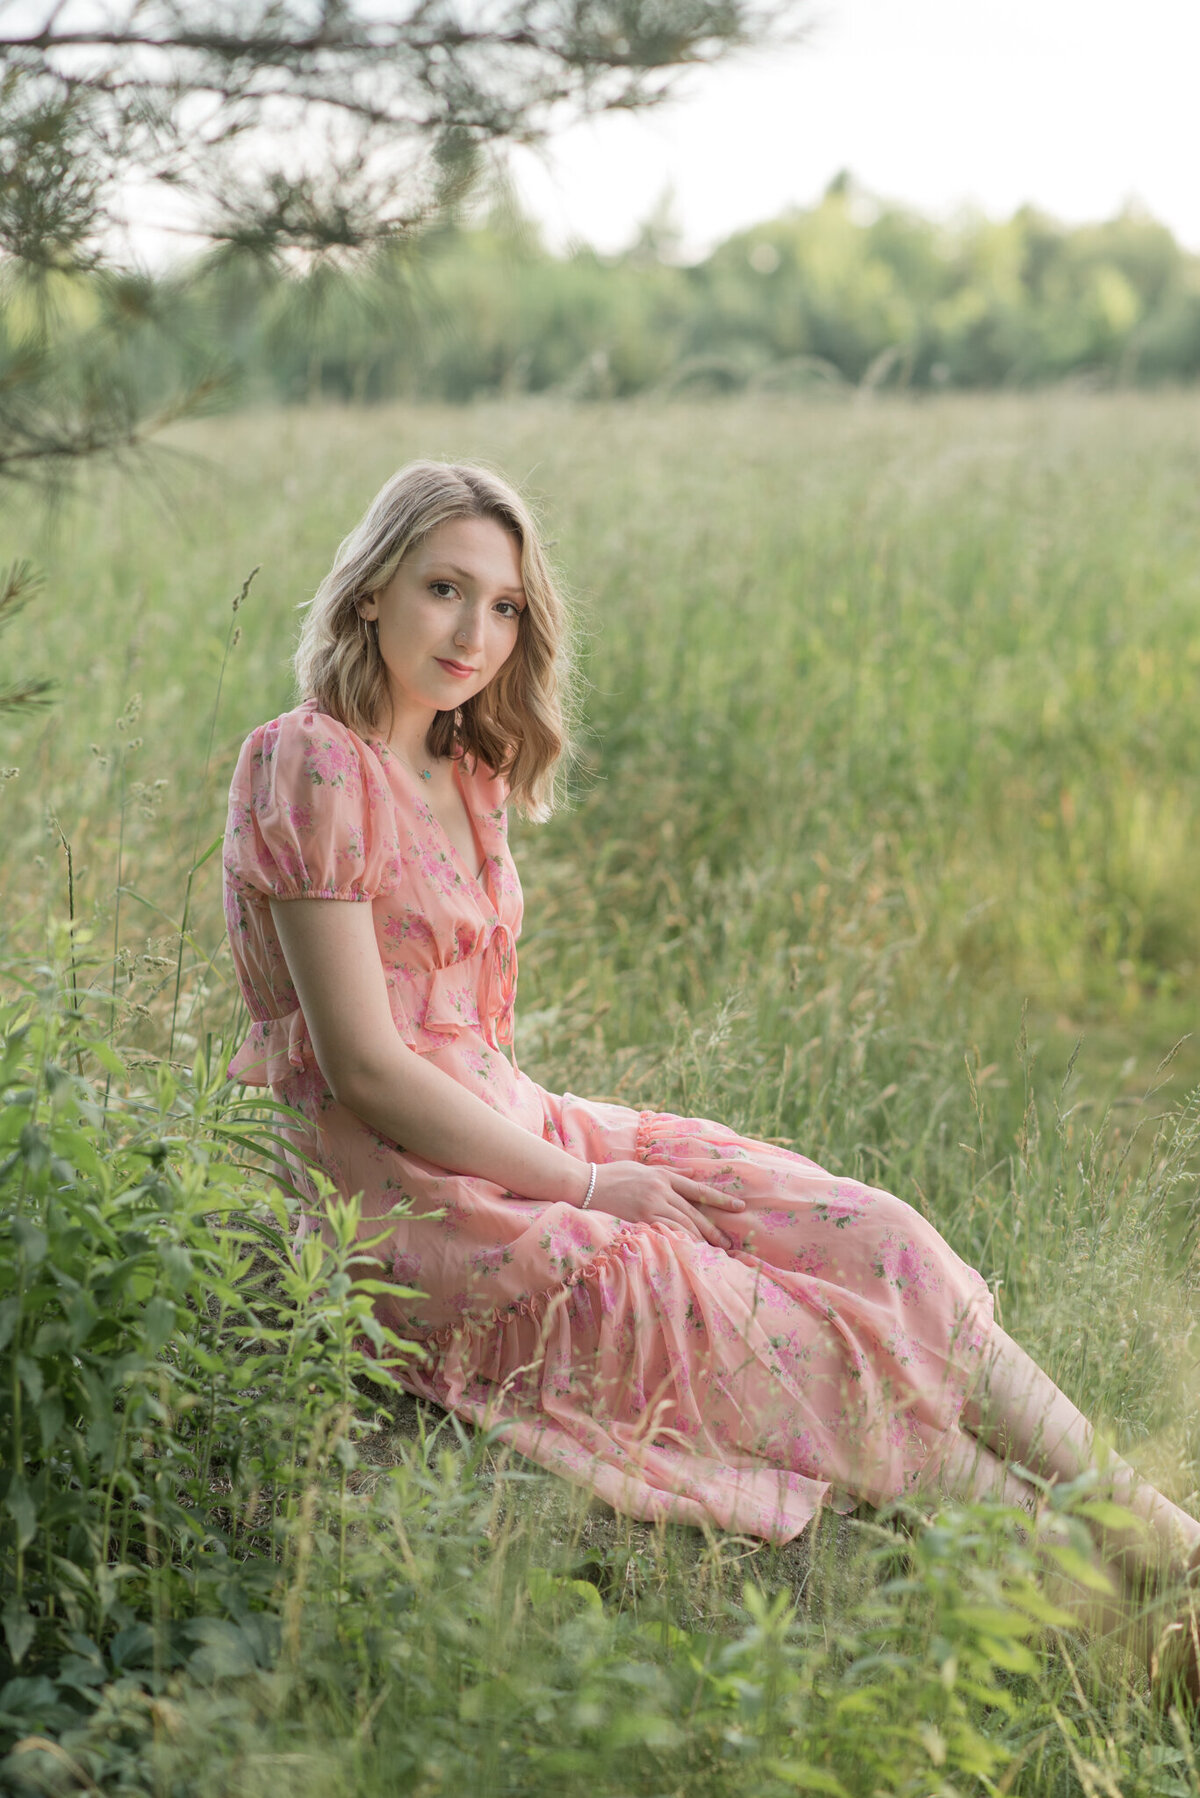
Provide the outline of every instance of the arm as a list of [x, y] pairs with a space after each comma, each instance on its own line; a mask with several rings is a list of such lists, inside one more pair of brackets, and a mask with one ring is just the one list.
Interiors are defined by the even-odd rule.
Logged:
[[[332, 900], [271, 900], [271, 911], [319, 1065], [333, 1095], [375, 1130], [439, 1167], [489, 1180], [529, 1199], [581, 1205], [588, 1183], [588, 1167], [564, 1150], [503, 1117], [437, 1067], [430, 1065], [399, 1038], [391, 1013], [369, 905]], [[656, 1217], [684, 1225], [692, 1234], [725, 1245], [727, 1239], [696, 1205], [740, 1211], [742, 1202], [666, 1170], [628, 1161], [598, 1168], [594, 1208], [636, 1222]]]

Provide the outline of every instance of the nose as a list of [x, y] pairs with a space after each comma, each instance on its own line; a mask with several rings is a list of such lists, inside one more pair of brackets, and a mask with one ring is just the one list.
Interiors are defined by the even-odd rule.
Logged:
[[459, 616], [454, 639], [456, 647], [472, 652], [482, 648], [482, 626], [483, 614], [481, 606], [471, 605], [463, 609]]

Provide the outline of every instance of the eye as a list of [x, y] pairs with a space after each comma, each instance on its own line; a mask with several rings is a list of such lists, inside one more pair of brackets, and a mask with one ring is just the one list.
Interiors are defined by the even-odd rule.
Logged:
[[435, 580], [430, 583], [430, 590], [434, 592], [435, 596], [441, 598], [447, 598], [455, 594], [457, 590], [452, 582], [445, 580]]
[[521, 608], [514, 602], [508, 601], [499, 601], [496, 608], [505, 618], [521, 618]]

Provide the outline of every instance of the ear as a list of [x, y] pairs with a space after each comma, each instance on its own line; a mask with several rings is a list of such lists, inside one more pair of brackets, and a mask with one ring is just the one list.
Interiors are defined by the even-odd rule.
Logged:
[[378, 603], [375, 594], [369, 594], [361, 597], [355, 604], [360, 617], [366, 621], [372, 621], [378, 618]]

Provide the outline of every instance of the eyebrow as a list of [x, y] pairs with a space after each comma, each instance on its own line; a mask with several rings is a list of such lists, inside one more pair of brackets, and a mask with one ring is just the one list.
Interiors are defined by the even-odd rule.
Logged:
[[[434, 562], [427, 572], [432, 576], [437, 568], [441, 568], [463, 580], [474, 583], [478, 580], [475, 574], [448, 562], [440, 563]], [[526, 600], [526, 595], [522, 586], [501, 589], [501, 596], [511, 596]]]

